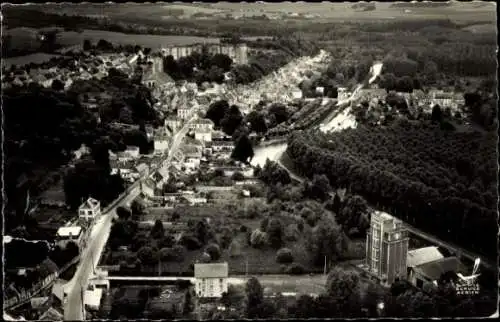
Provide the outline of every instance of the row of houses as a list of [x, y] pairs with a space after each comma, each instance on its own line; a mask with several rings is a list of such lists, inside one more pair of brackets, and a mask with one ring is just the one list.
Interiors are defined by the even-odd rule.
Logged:
[[125, 54], [105, 55], [98, 55], [96, 56], [88, 54], [87, 56], [79, 59], [75, 59], [68, 65], [71, 67], [63, 67], [55, 66], [47, 69], [37, 68], [32, 68], [28, 71], [24, 70], [19, 70], [2, 75], [2, 87], [6, 88], [12, 85], [23, 86], [32, 83], [36, 83], [46, 88], [51, 87], [54, 80], [58, 80], [62, 82], [66, 91], [76, 80], [89, 80], [93, 78], [101, 79], [107, 76], [109, 69], [114, 68], [119, 69], [127, 73], [132, 72], [132, 67], [127, 62], [127, 58]]
[[243, 43], [235, 45], [227, 44], [198, 44], [186, 46], [176, 46], [164, 48], [160, 49], [163, 56], [167, 56], [171, 55], [176, 60], [182, 57], [188, 56], [195, 52], [202, 53], [204, 46], [208, 53], [213, 55], [218, 54], [224, 54], [228, 56], [232, 59], [235, 64], [248, 64], [248, 46]]

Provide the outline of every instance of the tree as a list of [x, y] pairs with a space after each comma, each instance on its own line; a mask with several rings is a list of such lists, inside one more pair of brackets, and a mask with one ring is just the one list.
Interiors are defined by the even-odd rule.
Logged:
[[135, 217], [141, 216], [144, 212], [144, 205], [139, 202], [140, 201], [134, 200], [131, 204], [131, 208], [132, 216]]
[[215, 54], [211, 59], [211, 64], [212, 64], [220, 68], [224, 71], [226, 72], [230, 70], [233, 62], [231, 58], [228, 56], [224, 54]]
[[228, 290], [222, 294], [221, 303], [227, 307], [231, 308], [232, 307], [239, 307], [244, 298], [245, 298], [245, 294], [239, 291], [240, 290], [233, 285], [228, 285]]
[[175, 255], [172, 249], [173, 248], [165, 247], [163, 248], [161, 248], [159, 252], [159, 256], [162, 261], [170, 261], [175, 260]]
[[250, 123], [250, 127], [251, 131], [255, 131], [257, 133], [264, 133], [268, 130], [267, 126], [263, 113], [260, 113], [256, 111], [251, 111], [250, 113], [246, 115], [245, 119], [245, 123]]
[[221, 255], [221, 251], [219, 246], [216, 244], [212, 243], [207, 246], [205, 251], [210, 255], [211, 260], [217, 260], [219, 259]]
[[226, 249], [231, 243], [233, 236], [233, 232], [230, 228], [226, 227], [225, 226], [222, 230], [220, 240], [220, 244], [222, 249]]
[[322, 201], [326, 200], [331, 189], [331, 187], [328, 178], [324, 175], [314, 175], [312, 182], [305, 182], [304, 187], [304, 194], [310, 198], [314, 199], [318, 199]]
[[165, 233], [165, 231], [164, 226], [162, 221], [158, 219], [159, 220], [156, 220], [151, 230], [151, 236], [155, 239], [159, 239], [164, 237]]
[[233, 135], [237, 128], [241, 125], [243, 120], [243, 116], [240, 110], [236, 105], [232, 105], [221, 120], [220, 119], [220, 124], [222, 128], [223, 131], [228, 135]]
[[286, 248], [282, 248], [277, 251], [276, 260], [279, 263], [283, 264], [287, 264], [292, 263], [294, 259], [292, 253], [290, 249]]
[[116, 210], [116, 212], [120, 220], [127, 220], [131, 218], [132, 213], [128, 208], [121, 206], [119, 206]]
[[290, 316], [294, 318], [305, 319], [312, 318], [316, 317], [315, 302], [313, 298], [309, 295], [303, 294], [298, 299], [291, 309], [292, 316]]
[[51, 88], [56, 91], [60, 91], [64, 90], [65, 86], [63, 82], [58, 79], [55, 79], [52, 81]]
[[245, 177], [240, 171], [237, 171], [232, 174], [231, 179], [235, 181], [242, 181], [246, 178]]
[[199, 239], [192, 235], [186, 235], [186, 234], [182, 236], [180, 240], [180, 244], [185, 246], [188, 250], [195, 250], [201, 248], [202, 244], [199, 240]]
[[113, 49], [113, 45], [109, 42], [103, 39], [100, 39], [97, 44], [96, 47], [97, 49], [104, 50], [111, 50]]
[[233, 240], [230, 245], [229, 248], [229, 255], [232, 259], [233, 258], [241, 256], [241, 247], [240, 243], [236, 240]]
[[263, 302], [264, 300], [263, 293], [263, 289], [260, 283], [256, 277], [252, 277], [247, 281], [245, 290], [247, 302], [247, 318], [251, 319], [253, 318], [257, 318], [259, 314], [258, 310]]
[[[368, 205], [365, 199], [358, 195], [349, 196], [346, 200], [344, 204], [338, 213], [336, 218], [338, 223], [344, 227], [344, 231], [348, 232], [352, 229], [357, 228], [361, 232], [365, 232], [368, 227], [366, 225], [366, 220], [362, 219], [362, 217], [368, 217]], [[362, 226], [359, 225], [362, 224]]]
[[296, 241], [298, 240], [300, 235], [300, 231], [298, 225], [293, 223], [291, 224], [289, 224], [285, 229], [285, 239], [289, 241]]
[[267, 226], [266, 232], [268, 236], [268, 240], [270, 244], [273, 248], [278, 248], [282, 245], [284, 237], [284, 231], [282, 222], [278, 219], [273, 219], [269, 220], [268, 228]]
[[439, 105], [438, 106], [437, 104], [433, 106], [432, 111], [431, 118], [433, 121], [434, 122], [442, 122], [443, 118], [443, 114], [441, 109]]
[[268, 184], [274, 184], [278, 183], [287, 184], [291, 183], [291, 179], [289, 173], [275, 162], [271, 161], [268, 158], [263, 168], [260, 172], [259, 178], [264, 182]]
[[242, 135], [237, 141], [231, 155], [231, 158], [240, 161], [244, 163], [248, 163], [253, 158], [254, 154], [253, 147], [251, 142], [247, 135]]
[[338, 267], [334, 267], [330, 272], [328, 276], [326, 285], [327, 293], [339, 306], [345, 308], [348, 313], [354, 312], [355, 309], [359, 309], [360, 299], [360, 279], [358, 273], [352, 270], [347, 270], [344, 268]]
[[308, 245], [309, 250], [313, 260], [318, 265], [323, 265], [326, 255], [327, 261], [333, 261], [342, 256], [343, 251], [342, 247], [343, 239], [342, 233], [340, 229], [333, 219], [329, 218], [322, 218], [313, 229]]
[[269, 114], [273, 116], [276, 123], [274, 124], [280, 124], [287, 121], [289, 117], [289, 115], [286, 106], [282, 104], [272, 104], [270, 108], [269, 109]]
[[85, 39], [83, 42], [83, 49], [84, 51], [88, 51], [92, 49], [93, 46], [92, 45], [91, 41], [89, 39]]
[[145, 264], [151, 265], [157, 263], [158, 259], [158, 254], [157, 250], [149, 246], [143, 246], [138, 250], [137, 255], [140, 261]]
[[250, 243], [252, 247], [256, 248], [260, 248], [264, 246], [266, 244], [267, 240], [267, 235], [266, 233], [261, 231], [258, 229], [257, 229], [253, 231], [250, 236]]
[[229, 110], [229, 105], [227, 101], [225, 100], [221, 100], [215, 102], [210, 105], [208, 109], [205, 117], [213, 121], [215, 126], [219, 128], [221, 121]]

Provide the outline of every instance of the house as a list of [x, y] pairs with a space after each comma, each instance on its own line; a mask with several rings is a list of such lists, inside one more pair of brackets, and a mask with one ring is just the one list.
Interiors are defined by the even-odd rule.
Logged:
[[181, 148], [181, 152], [184, 160], [184, 165], [186, 168], [193, 169], [199, 167], [201, 161], [202, 153], [201, 149], [195, 145], [193, 144], [186, 144]]
[[48, 296], [42, 296], [40, 297], [34, 297], [30, 299], [31, 308], [37, 312], [39, 313], [44, 312], [48, 309], [50, 308], [50, 301], [49, 303], [50, 297]]
[[177, 117], [181, 120], [186, 120], [190, 118], [194, 112], [194, 108], [191, 106], [184, 104], [183, 104], [177, 108]]
[[81, 159], [82, 156], [87, 155], [90, 153], [90, 149], [84, 144], [82, 144], [79, 149], [74, 151], [73, 153], [75, 161]]
[[324, 95], [324, 87], [322, 87], [318, 86], [317, 88], [316, 86], [316, 94], [320, 95]]
[[157, 186], [157, 182], [155, 182], [155, 180], [149, 177], [147, 179], [141, 182], [141, 192], [145, 194], [146, 196], [151, 198], [151, 197], [155, 196], [155, 194]]
[[125, 152], [129, 157], [134, 159], [138, 158], [140, 154], [140, 150], [139, 147], [133, 146], [127, 146]]
[[212, 132], [212, 140], [215, 141], [232, 141], [232, 137], [224, 133], [223, 131], [218, 130]]
[[228, 266], [227, 261], [223, 263], [198, 263], [194, 265], [195, 287], [196, 296], [203, 298], [220, 298], [224, 292], [227, 292], [228, 286]]
[[443, 274], [448, 273], [465, 273], [467, 270], [465, 266], [456, 257], [452, 256], [453, 257], [447, 257], [424, 263], [420, 265], [410, 268], [410, 277], [409, 282], [413, 285], [420, 288], [424, 287], [424, 285], [429, 284], [436, 282], [440, 279]]
[[190, 126], [190, 129], [195, 131], [196, 132], [197, 130], [204, 131], [212, 131], [214, 127], [214, 125], [213, 121], [207, 118], [200, 118], [198, 119], [193, 121]]
[[75, 242], [78, 246], [80, 246], [82, 241], [83, 241], [83, 231], [81, 226], [71, 226], [67, 227], [60, 227], [57, 232], [56, 235], [57, 244], [63, 248], [71, 241]]
[[431, 247], [426, 247], [412, 250], [408, 252], [407, 261], [407, 267], [410, 268], [416, 267], [426, 263], [442, 259], [445, 258], [436, 246], [429, 246]]
[[176, 117], [170, 116], [165, 119], [165, 124], [166, 128], [167, 126], [174, 132], [182, 125], [181, 120]]
[[84, 304], [86, 309], [90, 310], [95, 311], [99, 310], [101, 303], [101, 302], [103, 295], [103, 289], [101, 288], [94, 287], [90, 287], [91, 289], [86, 290], [84, 294]]
[[195, 130], [194, 135], [195, 139], [198, 140], [205, 142], [211, 142], [212, 140], [212, 131], [210, 130]]
[[79, 216], [79, 218], [86, 220], [92, 220], [94, 219], [101, 214], [101, 211], [100, 202], [95, 199], [91, 198], [88, 198], [79, 208], [78, 212]]
[[148, 175], [149, 170], [149, 166], [145, 163], [141, 163], [134, 168], [141, 177], [144, 176]]
[[39, 320], [52, 321], [60, 321], [64, 320], [64, 315], [56, 309], [52, 307], [50, 307], [45, 313], [40, 316]]
[[118, 160], [110, 158], [111, 174], [111, 175], [120, 174], [120, 176], [124, 179], [133, 179], [134, 177], [138, 177], [138, 175], [134, 175], [135, 165], [134, 161], [125, 158], [120, 156]]
[[188, 196], [184, 196], [189, 202], [192, 205], [202, 204], [206, 204], [207, 202], [207, 198], [194, 195], [190, 195]]
[[158, 153], [159, 154], [164, 152], [169, 149], [170, 141], [169, 136], [165, 135], [156, 135], [154, 139], [154, 153]]
[[212, 141], [210, 145], [210, 146], [212, 153], [231, 153], [234, 147], [234, 145], [232, 141]]
[[295, 90], [297, 91], [293, 91], [292, 94], [292, 98], [295, 99], [301, 99], [303, 96], [303, 94], [301, 90]]

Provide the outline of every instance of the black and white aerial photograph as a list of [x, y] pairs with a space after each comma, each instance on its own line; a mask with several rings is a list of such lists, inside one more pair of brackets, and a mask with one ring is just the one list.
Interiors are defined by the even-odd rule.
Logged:
[[64, 2], [24, 3], [15, 1], [1, 4], [1, 60], [3, 268], [3, 319], [7, 321], [162, 320], [241, 320], [431, 318], [498, 318], [499, 289], [497, 7], [494, 1], [306, 2]]

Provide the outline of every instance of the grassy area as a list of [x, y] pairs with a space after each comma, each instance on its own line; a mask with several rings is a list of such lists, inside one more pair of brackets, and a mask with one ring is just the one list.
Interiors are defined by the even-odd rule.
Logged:
[[99, 30], [85, 30], [81, 33], [75, 32], [61, 32], [59, 35], [59, 43], [64, 46], [72, 46], [82, 44], [85, 39], [89, 39], [91, 42], [96, 43], [101, 39], [105, 39], [113, 44], [128, 45], [138, 45], [154, 49], [171, 46], [180, 46], [198, 43], [219, 43], [219, 38], [210, 38], [187, 36], [172, 36], [150, 35], [135, 35]]
[[44, 206], [40, 206], [33, 214], [34, 218], [41, 224], [62, 225], [68, 221], [73, 219], [78, 216], [76, 212], [64, 208]]
[[20, 66], [32, 63], [36, 64], [40, 64], [48, 61], [52, 58], [56, 57], [60, 57], [60, 55], [56, 55], [43, 53], [36, 53], [32, 54], [23, 56], [13, 57], [2, 59], [2, 68], [4, 65], [7, 69], [8, 68], [13, 65]]
[[[262, 249], [257, 249], [248, 245], [245, 233], [238, 233], [233, 240], [237, 240], [241, 246], [241, 255], [237, 257], [230, 257], [229, 250], [224, 250], [221, 259], [228, 262], [230, 271], [230, 274], [240, 275], [247, 273], [247, 264], [248, 266], [248, 274], [282, 274], [285, 272], [287, 265], [283, 265], [276, 262], [276, 250], [269, 247]], [[311, 262], [309, 254], [306, 248], [306, 241], [302, 235], [297, 241], [285, 243], [284, 247], [291, 249], [294, 259], [294, 263], [302, 265], [307, 273], [314, 272], [320, 272], [324, 269], [321, 267], [314, 267]]]

